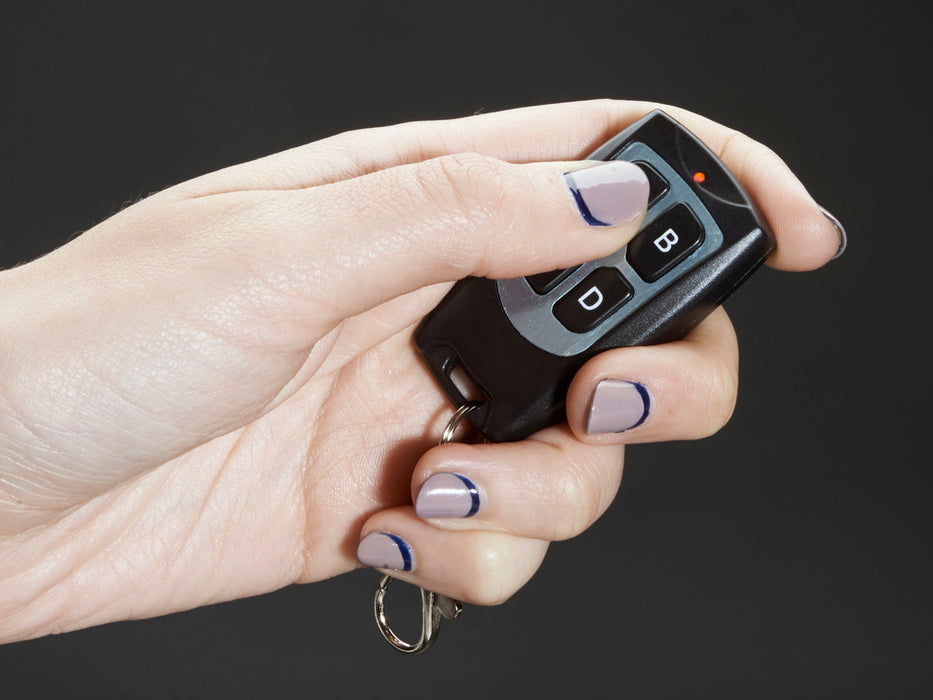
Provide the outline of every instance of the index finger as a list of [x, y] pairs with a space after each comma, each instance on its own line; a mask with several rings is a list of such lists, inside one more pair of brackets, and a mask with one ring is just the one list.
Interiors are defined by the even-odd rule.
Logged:
[[777, 249], [767, 264], [782, 270], [812, 270], [835, 258], [845, 245], [844, 229], [825, 213], [783, 160], [774, 151], [741, 132], [684, 109], [658, 103], [611, 100], [596, 100], [522, 108], [449, 120], [413, 122], [344, 133], [251, 162], [216, 172], [181, 185], [178, 191], [189, 197], [241, 189], [286, 189], [310, 187], [357, 176], [377, 170], [454, 153], [476, 152], [515, 163], [580, 159], [608, 139], [653, 109], [662, 109], [697, 135], [725, 163], [757, 202], [777, 238]]

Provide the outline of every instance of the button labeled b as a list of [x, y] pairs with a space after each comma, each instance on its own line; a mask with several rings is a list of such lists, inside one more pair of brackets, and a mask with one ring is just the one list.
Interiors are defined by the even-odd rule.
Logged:
[[673, 229], [669, 228], [659, 237], [653, 241], [654, 245], [663, 253], [667, 253], [679, 242], [679, 238]]
[[643, 280], [650, 283], [658, 280], [686, 259], [703, 243], [705, 236], [701, 223], [686, 204], [680, 202], [658, 216], [633, 239], [627, 247], [626, 260]]

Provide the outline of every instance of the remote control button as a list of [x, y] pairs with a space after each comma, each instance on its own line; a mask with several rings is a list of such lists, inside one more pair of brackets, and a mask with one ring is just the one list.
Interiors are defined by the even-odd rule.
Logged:
[[535, 292], [540, 295], [546, 294], [552, 290], [580, 266], [574, 266], [574, 267], [547, 272], [529, 276], [525, 278], [528, 283]]
[[679, 203], [658, 217], [629, 243], [626, 256], [628, 262], [641, 278], [648, 282], [655, 282], [681, 262], [700, 246], [704, 239], [703, 227], [687, 205]]
[[669, 190], [669, 183], [650, 165], [643, 161], [634, 161], [645, 173], [649, 182], [649, 189], [648, 206], [649, 208]]
[[555, 303], [552, 310], [555, 317], [569, 330], [576, 333], [587, 332], [595, 327], [632, 297], [634, 291], [618, 269], [611, 267], [602, 267], [595, 270], [563, 297]]

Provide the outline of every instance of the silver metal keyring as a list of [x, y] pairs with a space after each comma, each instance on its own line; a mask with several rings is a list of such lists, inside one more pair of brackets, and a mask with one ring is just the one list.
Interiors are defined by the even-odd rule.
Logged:
[[385, 613], [384, 600], [388, 588], [395, 579], [389, 575], [384, 575], [378, 586], [374, 600], [374, 609], [377, 625], [384, 638], [398, 651], [408, 654], [418, 654], [428, 650], [435, 640], [440, 626], [441, 617], [448, 619], [456, 619], [462, 613], [462, 606], [458, 601], [425, 589], [420, 589], [422, 600], [422, 629], [420, 638], [414, 643], [404, 641], [395, 634], [389, 625]]
[[442, 434], [439, 444], [443, 445], [452, 441], [453, 436], [463, 419], [465, 417], [475, 409], [482, 405], [481, 402], [469, 402], [459, 407], [447, 424]]
[[[411, 654], [419, 654], [431, 647], [437, 637], [442, 617], [450, 620], [457, 619], [462, 612], [462, 606], [460, 602], [432, 591], [420, 589], [422, 600], [422, 629], [420, 638], [414, 643], [404, 641], [394, 633], [388, 622], [385, 610], [385, 598], [388, 588], [395, 579], [389, 574], [383, 576], [377, 587], [374, 599], [374, 612], [378, 629], [389, 644], [402, 653]], [[439, 444], [449, 443], [464, 417], [482, 404], [478, 402], [471, 402], [460, 406], [448, 422], [442, 434]]]

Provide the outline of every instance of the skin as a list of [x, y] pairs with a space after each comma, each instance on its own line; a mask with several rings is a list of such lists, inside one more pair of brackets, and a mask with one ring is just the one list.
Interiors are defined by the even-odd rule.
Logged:
[[[330, 577], [360, 566], [354, 554], [361, 535], [383, 530], [401, 535], [415, 552], [416, 570], [398, 577], [468, 602], [491, 605], [506, 600], [538, 570], [549, 541], [572, 537], [586, 528], [608, 507], [620, 483], [624, 443], [700, 438], [726, 423], [735, 403], [738, 356], [734, 331], [719, 309], [683, 340], [661, 346], [613, 350], [591, 360], [577, 376], [567, 396], [568, 421], [515, 444], [435, 444], [452, 410], [416, 357], [410, 338], [415, 325], [462, 276], [514, 277], [564, 267], [609, 254], [629, 241], [641, 220], [598, 230], [584, 224], [560, 176], [573, 161], [656, 106], [644, 102], [598, 101], [530, 108], [441, 122], [422, 122], [347, 133], [198, 178], [144, 199], [38, 261], [0, 273], [0, 641], [8, 642], [123, 619], [153, 616]], [[813, 270], [831, 259], [839, 246], [839, 234], [777, 154], [737, 132], [680, 109], [664, 107], [716, 151], [758, 201], [779, 242], [769, 265], [786, 270]], [[589, 436], [584, 418], [594, 386], [607, 376], [639, 381], [651, 392], [654, 409], [646, 423], [627, 433]], [[421, 521], [410, 504], [426, 478], [446, 470], [466, 475], [479, 486], [484, 504], [475, 518]]]

